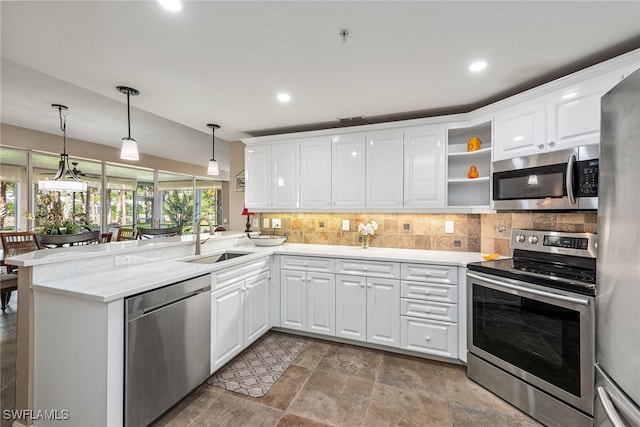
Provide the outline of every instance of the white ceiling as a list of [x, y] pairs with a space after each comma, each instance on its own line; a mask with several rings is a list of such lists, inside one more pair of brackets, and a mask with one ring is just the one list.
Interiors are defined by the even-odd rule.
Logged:
[[[337, 126], [337, 118], [366, 115], [370, 122], [454, 112], [463, 112], [610, 57], [640, 47], [640, 1], [540, 1], [439, 1], [185, 1], [182, 11], [173, 14], [161, 8], [155, 1], [1, 1], [2, 69], [1, 118], [3, 123], [59, 134], [57, 111], [50, 107], [51, 102], [68, 105], [68, 136], [116, 147], [126, 132], [126, 96], [114, 89], [119, 84], [139, 89], [140, 95], [132, 98], [132, 136], [139, 141], [140, 152], [203, 165], [211, 155], [211, 134], [205, 123], [215, 122], [221, 125], [215, 136], [230, 141], [247, 136]], [[471, 61], [481, 58], [490, 62], [486, 71], [474, 75], [466, 69]], [[216, 143], [216, 157], [228, 172], [228, 143]], [[289, 91], [293, 100], [286, 105], [275, 100], [278, 91]], [[345, 43], [337, 33], [347, 27], [352, 33]]]

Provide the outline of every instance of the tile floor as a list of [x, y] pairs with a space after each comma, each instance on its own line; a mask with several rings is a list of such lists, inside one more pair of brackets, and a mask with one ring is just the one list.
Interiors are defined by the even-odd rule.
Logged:
[[[298, 337], [306, 342], [305, 349], [267, 394], [260, 398], [252, 398], [203, 384], [157, 421], [154, 426], [241, 426], [245, 427], [262, 426], [288, 427], [293, 426], [350, 426], [519, 427], [533, 427], [541, 425], [468, 379], [464, 367], [450, 364], [309, 338]], [[0, 314], [1, 409], [12, 408], [15, 392], [16, 300], [15, 293], [5, 313]], [[10, 422], [3, 419], [0, 427], [10, 427]]]
[[541, 426], [537, 422], [468, 379], [464, 367], [450, 364], [309, 338], [299, 337], [307, 343], [305, 349], [267, 394], [260, 398], [252, 398], [204, 384], [197, 389], [155, 423], [156, 426], [318, 426], [365, 426], [504, 427], [528, 427]]

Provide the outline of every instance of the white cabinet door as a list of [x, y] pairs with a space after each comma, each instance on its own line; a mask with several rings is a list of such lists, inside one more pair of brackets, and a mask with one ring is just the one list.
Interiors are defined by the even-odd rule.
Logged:
[[306, 272], [302, 271], [297, 271], [281, 270], [281, 327], [299, 330], [307, 330], [306, 307]]
[[246, 179], [245, 186], [245, 203], [246, 207], [251, 209], [268, 208], [272, 207], [272, 170], [271, 145], [265, 144], [263, 145], [250, 145], [245, 148], [245, 175]]
[[221, 367], [244, 349], [244, 280], [237, 283], [226, 287], [217, 291], [212, 292], [211, 315], [211, 372], [213, 372]]
[[404, 206], [414, 208], [436, 208], [445, 207], [445, 126], [431, 125], [404, 129]]
[[301, 171], [300, 188], [301, 208], [327, 209], [331, 209], [331, 170], [332, 155], [331, 140], [329, 137], [320, 137], [301, 140], [300, 145]]
[[403, 199], [403, 134], [401, 130], [375, 132], [367, 135], [366, 140], [366, 208], [397, 208], [402, 207]]
[[367, 342], [370, 342], [395, 347], [400, 347], [400, 280], [367, 277]]
[[272, 171], [272, 177], [271, 181], [272, 185], [273, 202], [272, 207], [277, 208], [289, 208], [294, 209], [300, 207], [300, 147], [298, 142], [289, 142], [287, 143], [276, 143], [271, 145]]
[[545, 101], [540, 99], [507, 108], [495, 115], [495, 138], [493, 152], [494, 160], [499, 160], [546, 152], [546, 130]]
[[336, 336], [361, 341], [366, 341], [367, 333], [367, 307], [366, 278], [359, 276], [336, 275]]
[[252, 343], [269, 329], [269, 272], [264, 272], [254, 277], [246, 280], [244, 286], [245, 298], [245, 302], [244, 306], [245, 310], [245, 339], [244, 343], [245, 347]]
[[332, 206], [337, 209], [348, 208], [365, 208], [365, 172], [366, 168], [365, 159], [365, 136], [362, 134], [349, 134], [332, 138]]
[[335, 312], [336, 307], [335, 300], [335, 275], [327, 273], [309, 272], [306, 279], [307, 305], [307, 331], [328, 335], [335, 335]]

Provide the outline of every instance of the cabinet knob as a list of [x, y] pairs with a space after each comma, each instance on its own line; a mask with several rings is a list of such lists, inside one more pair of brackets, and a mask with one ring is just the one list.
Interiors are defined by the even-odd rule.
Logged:
[[544, 147], [544, 144], [540, 144], [537, 146], [540, 150], [544, 149], [545, 145]]
[[553, 141], [550, 141], [548, 144], [549, 147], [553, 147], [557, 144]]
[[432, 340], [431, 339], [430, 336], [426, 335], [428, 336], [425, 336], [425, 340], [428, 341]]
[[366, 286], [363, 284], [359, 286], [362, 288], [363, 288]]

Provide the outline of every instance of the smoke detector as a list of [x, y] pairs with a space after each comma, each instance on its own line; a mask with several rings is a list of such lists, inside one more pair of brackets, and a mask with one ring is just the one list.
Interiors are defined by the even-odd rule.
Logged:
[[347, 43], [346, 42], [351, 33], [350, 30], [345, 28], [346, 29], [341, 29], [338, 34], [341, 38], [343, 43]]

